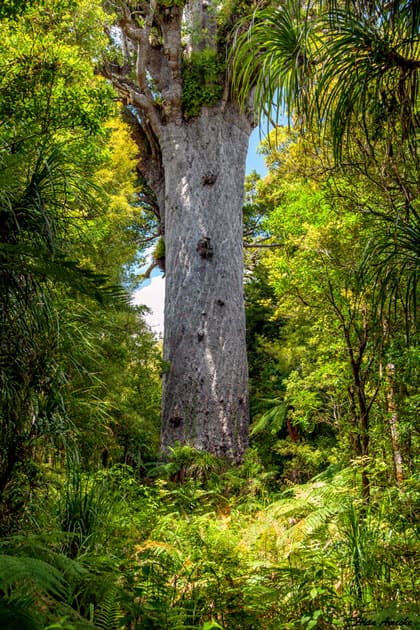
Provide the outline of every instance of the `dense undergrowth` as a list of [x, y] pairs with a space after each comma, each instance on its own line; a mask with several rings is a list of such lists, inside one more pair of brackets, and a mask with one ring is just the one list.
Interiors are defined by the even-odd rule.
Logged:
[[400, 492], [375, 484], [368, 507], [360, 499], [360, 467], [357, 462], [345, 468], [332, 467], [305, 484], [277, 487], [271, 476], [263, 470], [253, 450], [241, 468], [233, 469], [210, 456], [185, 447], [175, 450], [171, 462], [150, 468], [148, 477], [140, 481], [130, 467], [120, 466], [85, 474], [74, 461], [66, 473], [61, 469], [45, 468], [44, 485], [26, 507], [25, 518], [9, 537], [2, 539], [0, 552], [1, 628], [76, 630], [85, 628], [155, 630], [222, 628], [226, 630], [390, 627], [415, 629], [419, 612], [416, 600], [416, 554], [415, 483], [411, 478]]

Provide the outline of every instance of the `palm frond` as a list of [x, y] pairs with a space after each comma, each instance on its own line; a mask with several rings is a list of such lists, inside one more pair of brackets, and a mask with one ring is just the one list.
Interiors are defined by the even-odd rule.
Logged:
[[[14, 269], [18, 270], [23, 267], [34, 283], [50, 282], [63, 285], [69, 289], [87, 296], [103, 304], [111, 304], [121, 307], [128, 307], [131, 298], [122, 286], [109, 284], [107, 276], [96, 272], [88, 268], [82, 267], [75, 261], [69, 259], [63, 254], [57, 252], [53, 255], [42, 248], [36, 248], [28, 244], [20, 244], [0, 243], [0, 274], [3, 269], [7, 276], [9, 284], [13, 283], [13, 276], [10, 272]], [[20, 274], [20, 281], [13, 286], [17, 290], [22, 287], [22, 278]]]
[[324, 62], [318, 72], [318, 80], [315, 87], [318, 120], [326, 122], [329, 126], [336, 156], [340, 158], [344, 141], [350, 132], [351, 125], [358, 121], [363, 129], [366, 125], [366, 116], [370, 119], [368, 136], [371, 132], [372, 122], [381, 117], [381, 122], [399, 119], [402, 137], [412, 137], [418, 122], [416, 111], [416, 104], [418, 96], [418, 82], [416, 78], [420, 69], [420, 42], [418, 37], [410, 37], [409, 33], [403, 32], [404, 20], [390, 21], [387, 6], [382, 5], [374, 17], [367, 11], [356, 13], [349, 9], [338, 9], [326, 12], [319, 24], [327, 34], [325, 45]]
[[384, 316], [392, 322], [403, 314], [405, 318], [406, 328], [408, 336], [411, 327], [416, 325], [418, 288], [420, 272], [420, 225], [418, 217], [414, 216], [407, 220], [388, 221], [374, 235], [367, 245], [361, 265], [360, 272], [365, 282], [372, 286], [373, 303], [380, 317]]
[[349, 139], [352, 126], [358, 125], [369, 141], [373, 133], [384, 133], [385, 128], [399, 129], [400, 137], [413, 147], [419, 122], [418, 108], [420, 59], [420, 40], [416, 26], [419, 20], [419, 12], [411, 1], [367, 3], [348, 2], [343, 5], [336, 2], [322, 2], [318, 13], [310, 2], [303, 9], [301, 3], [290, 0], [283, 6], [256, 11], [253, 16], [239, 25], [232, 55], [232, 89], [242, 106], [246, 106], [251, 93], [257, 118], [268, 111], [285, 112], [329, 131], [336, 159], [340, 159], [343, 147]]
[[277, 116], [282, 113], [287, 113], [290, 117], [295, 114], [300, 115], [306, 107], [312, 85], [312, 59], [318, 47], [318, 40], [312, 22], [308, 18], [309, 4], [306, 11], [302, 11], [300, 3], [291, 1], [276, 9], [268, 9], [255, 12], [248, 28], [244, 32], [245, 24], [239, 25], [232, 58], [233, 62], [232, 81], [233, 90], [243, 106], [247, 104], [250, 94], [254, 92], [252, 101], [258, 118], [268, 111], [275, 111]]

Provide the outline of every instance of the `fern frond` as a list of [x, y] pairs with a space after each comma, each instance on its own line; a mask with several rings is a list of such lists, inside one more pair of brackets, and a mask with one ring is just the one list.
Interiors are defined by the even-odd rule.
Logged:
[[34, 612], [22, 606], [21, 602], [8, 602], [0, 598], [0, 627], [9, 630], [41, 630], [43, 626], [42, 622]]
[[52, 543], [60, 544], [64, 535], [60, 532], [55, 535], [50, 533], [46, 536], [33, 534], [22, 536], [17, 535], [0, 541], [0, 557], [4, 555], [16, 557], [26, 557], [39, 560], [52, 567], [56, 570], [68, 581], [79, 578], [86, 573], [86, 569], [78, 562], [61, 553], [54, 551], [51, 547]]
[[272, 407], [260, 416], [252, 427], [249, 435], [253, 436], [268, 430], [274, 434], [280, 431], [285, 421], [287, 412], [287, 403], [281, 400], [275, 399], [262, 399], [262, 402], [269, 403]]
[[299, 486], [293, 489], [294, 496], [290, 497], [290, 491], [287, 492], [287, 496], [269, 505], [266, 510], [268, 516], [284, 522], [284, 528], [278, 532], [277, 547], [287, 549], [289, 554], [295, 552], [303, 545], [309, 546], [316, 534], [316, 545], [319, 545], [320, 540], [331, 533], [331, 528], [337, 521], [339, 517], [347, 512], [355, 499], [352, 481], [354, 477], [354, 470], [350, 467], [340, 471], [325, 472], [314, 478], [311, 482]]
[[95, 627], [99, 628], [102, 630], [117, 630], [121, 627], [122, 613], [119, 601], [119, 588], [115, 585], [109, 589], [109, 590], [103, 599], [94, 617]]
[[149, 551], [154, 558], [159, 558], [163, 557], [166, 558], [173, 563], [177, 565], [182, 563], [182, 552], [173, 545], [162, 541], [148, 540], [143, 544], [136, 547], [136, 552], [141, 554]]
[[43, 592], [50, 593], [57, 597], [64, 594], [64, 579], [58, 570], [50, 564], [38, 559], [27, 557], [17, 557], [4, 554], [0, 556], [0, 589], [6, 593], [10, 594], [14, 589], [25, 584], [26, 586], [32, 584], [32, 587]]

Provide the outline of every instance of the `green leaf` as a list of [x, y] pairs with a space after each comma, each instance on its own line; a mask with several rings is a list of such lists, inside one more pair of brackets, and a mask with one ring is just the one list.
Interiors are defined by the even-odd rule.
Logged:
[[213, 619], [212, 621], [206, 622], [204, 624], [203, 623], [202, 630], [224, 630], [222, 626], [215, 621]]

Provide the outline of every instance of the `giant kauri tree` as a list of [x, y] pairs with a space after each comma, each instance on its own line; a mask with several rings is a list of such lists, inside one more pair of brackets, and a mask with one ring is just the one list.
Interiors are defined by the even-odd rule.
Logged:
[[117, 19], [109, 32], [113, 50], [104, 70], [125, 103], [139, 149], [138, 170], [154, 193], [165, 250], [166, 283], [164, 348], [165, 370], [164, 378], [161, 443], [163, 453], [176, 443], [187, 444], [239, 462], [247, 445], [248, 421], [248, 385], [243, 294], [242, 213], [245, 162], [252, 121], [251, 116], [240, 110], [231, 95], [227, 65], [230, 36], [238, 16], [233, 6], [229, 9], [206, 0], [145, 0], [138, 2], [126, 0], [111, 3]]

